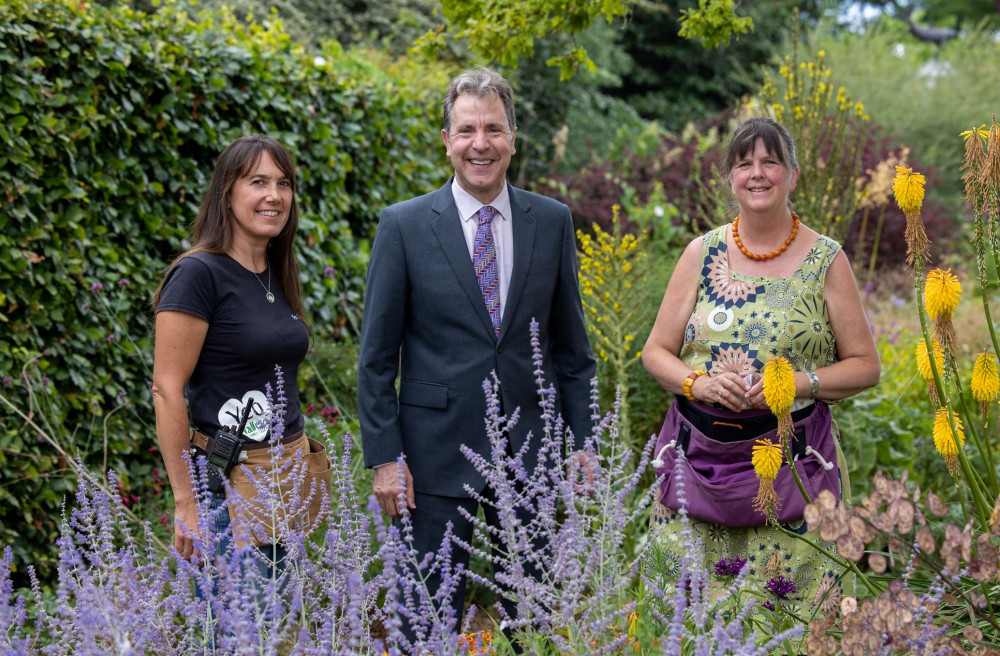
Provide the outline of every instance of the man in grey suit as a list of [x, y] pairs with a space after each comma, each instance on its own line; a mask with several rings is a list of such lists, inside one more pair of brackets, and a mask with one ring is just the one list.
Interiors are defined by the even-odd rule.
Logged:
[[[521, 420], [508, 434], [511, 451], [517, 452], [531, 431], [536, 446], [542, 434], [530, 340], [530, 322], [538, 322], [546, 380], [557, 386], [559, 410], [572, 432], [577, 451], [591, 428], [589, 391], [595, 368], [584, 320], [578, 286], [575, 236], [569, 209], [560, 202], [510, 186], [504, 177], [515, 150], [516, 127], [512, 88], [502, 76], [486, 68], [457, 75], [445, 93], [442, 138], [456, 174], [441, 190], [385, 208], [380, 218], [369, 264], [358, 378], [359, 412], [365, 465], [375, 468], [374, 492], [384, 513], [400, 518], [398, 456], [405, 455], [403, 471], [415, 545], [421, 554], [439, 549], [447, 522], [453, 522], [455, 536], [469, 541], [473, 528], [457, 511], [463, 505], [474, 517], [478, 506], [463, 486], [482, 491], [486, 483], [458, 448], [463, 444], [490, 460], [490, 445], [485, 429], [486, 400], [482, 384], [494, 371], [499, 378], [502, 410], [508, 414], [521, 407]], [[465, 592], [461, 588], [453, 602], [460, 622]], [[468, 553], [456, 548], [453, 561], [468, 563]], [[497, 523], [496, 513], [485, 507], [488, 522]], [[527, 465], [535, 465], [533, 447]]]

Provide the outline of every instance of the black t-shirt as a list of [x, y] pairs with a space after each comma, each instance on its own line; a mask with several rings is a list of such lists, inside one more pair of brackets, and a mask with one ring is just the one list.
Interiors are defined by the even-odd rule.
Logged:
[[186, 388], [191, 420], [200, 431], [212, 436], [221, 427], [236, 427], [247, 404], [254, 404], [244, 434], [249, 441], [266, 439], [268, 426], [265, 386], [270, 383], [272, 404], [279, 405], [276, 365], [280, 367], [285, 405], [284, 435], [289, 435], [304, 427], [297, 390], [297, 370], [308, 349], [308, 331], [288, 303], [274, 271], [270, 272], [270, 290], [274, 295], [273, 305], [265, 297], [269, 271], [256, 276], [227, 255], [195, 253], [178, 261], [163, 286], [157, 311], [180, 311], [205, 319], [209, 327], [198, 361]]

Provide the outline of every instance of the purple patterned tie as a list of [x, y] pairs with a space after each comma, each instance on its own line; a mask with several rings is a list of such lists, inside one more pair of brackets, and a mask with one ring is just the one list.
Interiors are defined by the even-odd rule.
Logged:
[[494, 327], [495, 337], [499, 334], [501, 322], [501, 313], [499, 291], [499, 280], [495, 249], [492, 236], [491, 223], [497, 211], [491, 206], [484, 206], [479, 211], [478, 215], [479, 221], [474, 243], [473, 262], [478, 282]]

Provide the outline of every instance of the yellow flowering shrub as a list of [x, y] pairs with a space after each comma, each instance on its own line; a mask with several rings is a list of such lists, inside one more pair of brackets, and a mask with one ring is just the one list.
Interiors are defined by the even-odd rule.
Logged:
[[[598, 379], [611, 387], [603, 390], [603, 403], [610, 407], [617, 389], [627, 394], [631, 381], [630, 372], [640, 364], [641, 350], [653, 321], [656, 305], [646, 282], [648, 253], [646, 236], [623, 232], [616, 205], [613, 210], [612, 233], [593, 225], [593, 234], [578, 230], [579, 252], [579, 278], [583, 308], [587, 319], [589, 337], [598, 365]], [[620, 425], [624, 433], [629, 429], [627, 403], [623, 403]]]

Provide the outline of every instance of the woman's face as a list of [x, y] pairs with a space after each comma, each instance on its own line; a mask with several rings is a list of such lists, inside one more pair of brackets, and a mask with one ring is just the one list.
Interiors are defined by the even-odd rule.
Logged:
[[763, 213], [786, 207], [790, 193], [794, 190], [799, 173], [798, 169], [789, 170], [775, 155], [768, 152], [762, 140], [758, 138], [753, 149], [737, 162], [730, 175], [731, 186], [740, 207], [741, 214], [750, 213]]
[[288, 219], [293, 197], [292, 182], [275, 163], [269, 153], [265, 149], [262, 153], [255, 169], [247, 175], [235, 181], [229, 193], [229, 204], [234, 218], [233, 223], [234, 237], [239, 240], [265, 243], [280, 234]]

